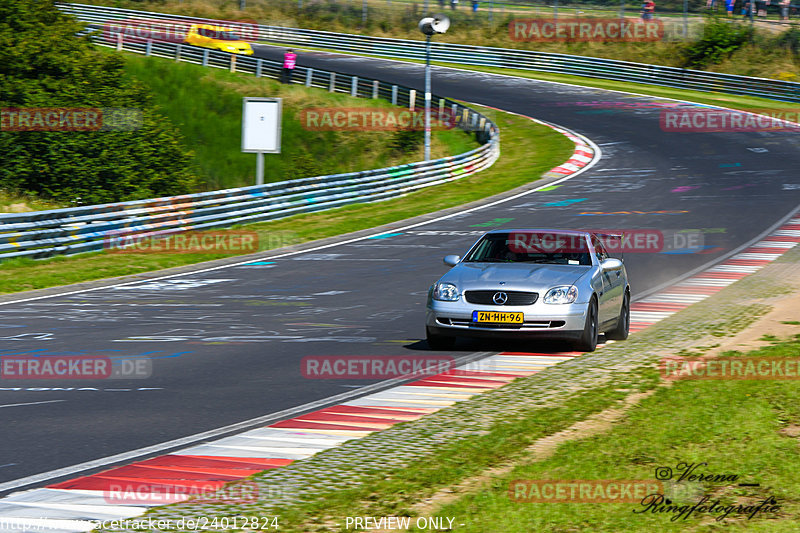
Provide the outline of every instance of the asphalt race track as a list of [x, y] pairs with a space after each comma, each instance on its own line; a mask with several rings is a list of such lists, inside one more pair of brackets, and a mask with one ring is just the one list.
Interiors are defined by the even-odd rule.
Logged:
[[[192, 435], [345, 393], [354, 393], [369, 381], [305, 379], [300, 372], [302, 357], [314, 355], [425, 355], [424, 308], [427, 287], [446, 270], [440, 259], [448, 253], [461, 253], [485, 230], [500, 227], [659, 229], [670, 237], [660, 253], [629, 253], [625, 258], [635, 297], [735, 250], [778, 223], [800, 203], [800, 142], [794, 133], [668, 133], [659, 128], [660, 113], [666, 101], [564, 85], [446, 69], [434, 69], [434, 93], [536, 117], [584, 134], [602, 149], [602, 159], [590, 169], [552, 189], [391, 234], [291, 256], [178, 277], [0, 306], [0, 355], [93, 355], [152, 361], [152, 376], [143, 379], [0, 381], [0, 484]], [[421, 66], [323, 53], [300, 53], [299, 64], [387, 80], [421, 88]], [[490, 344], [462, 340], [452, 353], [460, 357], [501, 348]], [[280, 58], [283, 49], [256, 46], [260, 57]], [[679, 239], [685, 229], [703, 238], [691, 248]], [[18, 484], [14, 490], [52, 483], [56, 478], [34, 484]]]

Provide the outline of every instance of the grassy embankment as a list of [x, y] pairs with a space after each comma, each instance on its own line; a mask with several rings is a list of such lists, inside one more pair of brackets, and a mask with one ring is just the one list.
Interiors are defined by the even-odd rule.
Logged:
[[[198, 173], [205, 181], [203, 189], [211, 190], [252, 185], [255, 180], [255, 154], [241, 153], [241, 129], [242, 97], [270, 96], [283, 98], [283, 109], [281, 153], [265, 155], [265, 181], [279, 181], [312, 176], [347, 172], [398, 165], [423, 159], [421, 133], [410, 140], [401, 133], [366, 131], [314, 131], [301, 121], [302, 109], [323, 107], [330, 108], [365, 107], [392, 108], [390, 104], [381, 100], [369, 100], [296, 85], [286, 86], [274, 80], [155, 58], [127, 55], [126, 71], [131, 79], [139, 80], [150, 89], [157, 104], [168, 118], [179, 127], [187, 145], [194, 150]], [[435, 132], [432, 143], [432, 157], [436, 158], [467, 151], [477, 146], [472, 138], [459, 130]]]
[[52, 202], [30, 195], [10, 194], [0, 190], [0, 213], [18, 213], [41, 210], [54, 209], [63, 207], [57, 203]]

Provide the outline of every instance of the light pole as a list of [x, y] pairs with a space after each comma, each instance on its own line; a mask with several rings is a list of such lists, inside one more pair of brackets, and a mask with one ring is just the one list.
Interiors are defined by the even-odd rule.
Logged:
[[442, 34], [446, 32], [450, 24], [450, 20], [446, 15], [440, 14], [436, 14], [431, 17], [425, 17], [419, 23], [419, 29], [426, 37], [425, 90], [424, 143], [424, 151], [425, 161], [430, 161], [430, 155], [431, 131], [430, 122], [431, 92], [430, 58], [431, 38], [436, 33]]
[[683, 36], [685, 40], [688, 40], [688, 0], [684, 0], [683, 5], [683, 28], [684, 26]]

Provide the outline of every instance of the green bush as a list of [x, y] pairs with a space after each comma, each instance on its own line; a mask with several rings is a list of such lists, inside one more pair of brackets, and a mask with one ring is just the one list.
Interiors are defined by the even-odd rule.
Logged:
[[800, 56], [800, 25], [793, 23], [791, 27], [776, 38], [776, 43], [778, 46], [791, 51], [796, 59]]
[[751, 26], [733, 21], [727, 21], [710, 17], [703, 29], [703, 34], [700, 39], [684, 47], [682, 51], [682, 66], [688, 68], [696, 68], [701, 69], [713, 64], [717, 64], [751, 41], [753, 37], [753, 30]]
[[417, 150], [424, 142], [424, 131], [420, 130], [410, 130], [401, 130], [392, 134], [392, 138], [391, 145], [393, 149], [399, 153], [412, 153]]

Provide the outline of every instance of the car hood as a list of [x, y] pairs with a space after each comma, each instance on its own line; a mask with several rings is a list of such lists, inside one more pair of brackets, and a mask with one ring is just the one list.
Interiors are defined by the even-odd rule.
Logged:
[[456, 284], [460, 290], [475, 288], [494, 288], [499, 287], [500, 282], [505, 282], [505, 288], [509, 289], [532, 290], [545, 290], [557, 285], [568, 285], [575, 284], [579, 278], [588, 273], [592, 268], [591, 266], [519, 263], [459, 263], [440, 279], [440, 282], [447, 282]]

